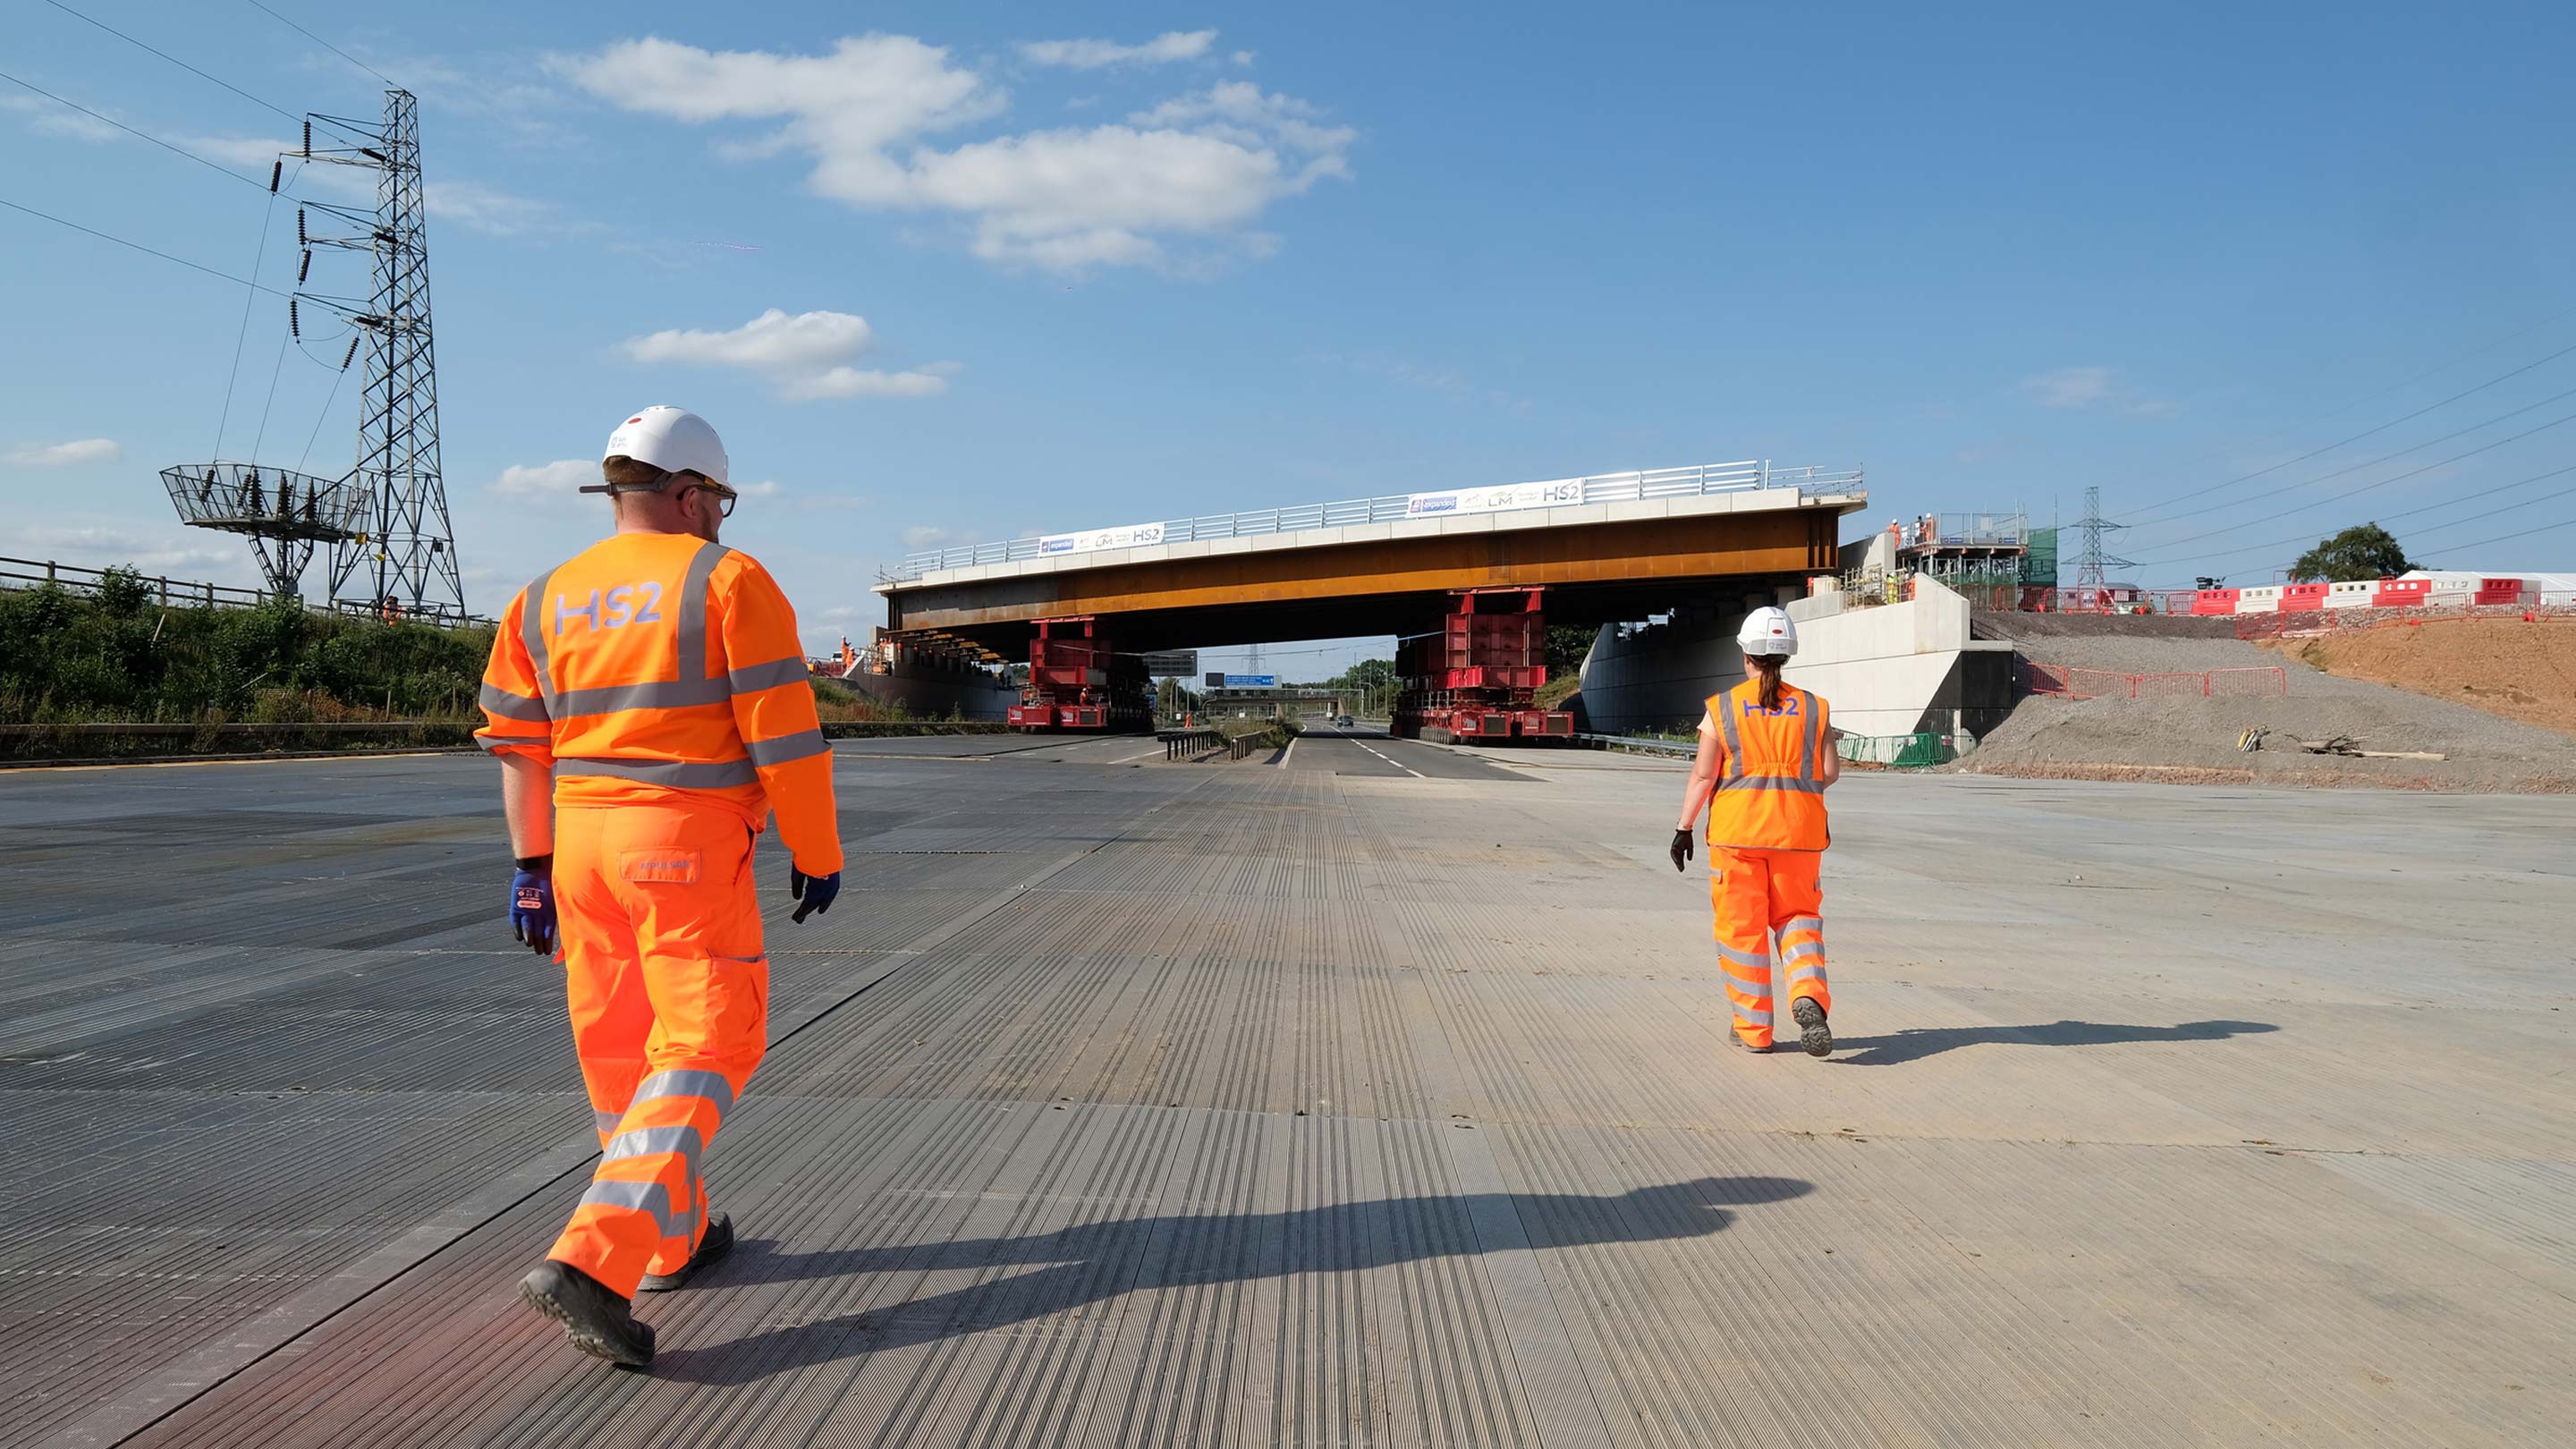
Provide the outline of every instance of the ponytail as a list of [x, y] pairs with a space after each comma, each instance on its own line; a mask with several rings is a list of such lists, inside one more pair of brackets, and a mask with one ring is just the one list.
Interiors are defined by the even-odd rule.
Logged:
[[1759, 705], [1766, 711], [1779, 709], [1782, 684], [1781, 672], [1784, 661], [1782, 656], [1770, 655], [1747, 655], [1746, 660], [1748, 672], [1759, 680]]

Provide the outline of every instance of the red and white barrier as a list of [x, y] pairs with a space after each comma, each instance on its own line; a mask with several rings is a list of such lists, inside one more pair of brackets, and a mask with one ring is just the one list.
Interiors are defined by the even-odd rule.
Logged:
[[2520, 577], [2492, 577], [2462, 574], [2438, 574], [2425, 577], [2198, 590], [2192, 597], [2190, 612], [2198, 617], [2313, 612], [2323, 610], [2516, 605], [2535, 607], [2542, 601], [2534, 582]]

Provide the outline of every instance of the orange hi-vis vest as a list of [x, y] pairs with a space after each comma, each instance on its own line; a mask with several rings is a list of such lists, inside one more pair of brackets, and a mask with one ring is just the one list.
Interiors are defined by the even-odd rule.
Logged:
[[1783, 683], [1776, 710], [1761, 707], [1759, 680], [1749, 680], [1733, 689], [1707, 698], [1706, 707], [1719, 732], [1725, 755], [1710, 801], [1707, 840], [1711, 846], [1818, 851], [1830, 844], [1824, 799], [1824, 752], [1832, 748], [1827, 702], [1817, 696]]
[[479, 697], [488, 722], [476, 739], [488, 750], [526, 754], [552, 765], [557, 807], [595, 807], [634, 803], [701, 805], [732, 811], [756, 832], [774, 811], [782, 844], [809, 875], [842, 869], [829, 743], [823, 738], [793, 610], [773, 579], [749, 555], [684, 534], [632, 533], [609, 537], [532, 581], [504, 610]]

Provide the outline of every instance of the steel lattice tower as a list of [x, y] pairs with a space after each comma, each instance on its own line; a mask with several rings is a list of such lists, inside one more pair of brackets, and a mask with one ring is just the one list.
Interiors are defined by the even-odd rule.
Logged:
[[2086, 515], [2076, 523], [2083, 535], [2082, 551], [2077, 560], [2076, 593], [2084, 607], [2099, 607], [2104, 603], [2108, 569], [2134, 567], [2134, 561], [2106, 554], [2103, 544], [2103, 533], [2127, 526], [2102, 519], [2099, 503], [2099, 490], [2098, 486], [2086, 489]]
[[[441, 471], [416, 98], [406, 90], [387, 90], [381, 127], [316, 114], [307, 125], [306, 157], [312, 161], [372, 168], [379, 174], [374, 218], [336, 208], [316, 208], [371, 228], [362, 237], [306, 238], [307, 244], [369, 250], [372, 257], [372, 296], [363, 309], [299, 293], [347, 315], [358, 329], [367, 360], [353, 482], [366, 497], [364, 533], [335, 545], [330, 573], [335, 602], [435, 618], [463, 618], [464, 600]], [[315, 123], [358, 144], [314, 149], [310, 134]]]

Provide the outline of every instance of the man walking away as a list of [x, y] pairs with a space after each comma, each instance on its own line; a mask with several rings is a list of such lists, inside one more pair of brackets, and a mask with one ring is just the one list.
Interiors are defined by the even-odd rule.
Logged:
[[576, 1349], [627, 1366], [650, 1362], [655, 1334], [629, 1311], [636, 1291], [676, 1288], [731, 1248], [730, 1219], [708, 1211], [700, 1156], [744, 1089], [765, 1048], [768, 974], [751, 868], [755, 835], [774, 811], [800, 921], [833, 903], [843, 867], [830, 766], [791, 605], [757, 561], [716, 541], [737, 499], [718, 434], [694, 413], [659, 405], [634, 414], [610, 436], [598, 486], [614, 502], [615, 533], [531, 582], [504, 610], [479, 698], [488, 720], [477, 741], [498, 755], [515, 864], [509, 919], [518, 938], [564, 962], [573, 1038], [604, 1152], [593, 1182], [543, 1263], [520, 1286], [527, 1303], [562, 1324]]

